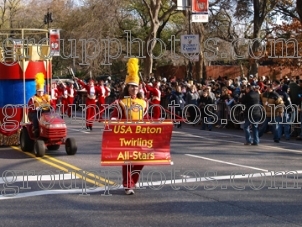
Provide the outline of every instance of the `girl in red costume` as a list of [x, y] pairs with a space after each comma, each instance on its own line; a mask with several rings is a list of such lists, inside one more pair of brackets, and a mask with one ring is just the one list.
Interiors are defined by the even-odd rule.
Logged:
[[[117, 109], [115, 108], [112, 114], [112, 119], [120, 118], [123, 119], [130, 119], [133, 121], [137, 121], [142, 120], [145, 112], [146, 114], [147, 105], [146, 101], [139, 95], [139, 87], [138, 64], [138, 58], [130, 58], [127, 64], [127, 68], [128, 74], [125, 83], [126, 85], [123, 91], [123, 95], [121, 99], [120, 99], [118, 103], [121, 108], [122, 112], [122, 116], [119, 116]], [[126, 195], [133, 195], [134, 193], [135, 184], [138, 182], [141, 170], [145, 166], [141, 165], [124, 165], [122, 168], [123, 184], [125, 191]], [[136, 104], [137, 105], [143, 108], [133, 108]]]

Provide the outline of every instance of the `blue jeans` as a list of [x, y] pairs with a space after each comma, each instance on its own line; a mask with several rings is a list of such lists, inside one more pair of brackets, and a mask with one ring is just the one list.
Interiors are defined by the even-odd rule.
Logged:
[[276, 122], [272, 117], [267, 117], [259, 130], [259, 137], [261, 137], [264, 133], [265, 132], [268, 125], [270, 125], [271, 126], [273, 131], [274, 137], [273, 136], [274, 141], [279, 141], [281, 137], [282, 133], [282, 128], [283, 126], [279, 124], [282, 120], [281, 116], [276, 116], [275, 118]]
[[[206, 125], [210, 131], [211, 129], [212, 131], [213, 126], [213, 122], [212, 124], [213, 120], [212, 117], [208, 117], [210, 116], [207, 117], [202, 117], [202, 124], [201, 129], [204, 130], [206, 129]], [[206, 121], [210, 123], [207, 124], [206, 122], [205, 124], [205, 118], [208, 120]]]
[[291, 135], [290, 130], [291, 124], [287, 122], [290, 122], [291, 120], [290, 115], [288, 113], [284, 113], [284, 115], [282, 121], [283, 124], [280, 124], [281, 130], [281, 134], [279, 136], [280, 139], [282, 135], [282, 130], [284, 133], [285, 137], [287, 140], [290, 139], [290, 133]]
[[[250, 120], [251, 119], [245, 118], [245, 122], [243, 128], [243, 129], [245, 133], [246, 142], [248, 143], [252, 143], [252, 139], [250, 131], [250, 125], [252, 125], [253, 142], [253, 144], [258, 144], [259, 142], [259, 138], [258, 123], [254, 123], [254, 121], [252, 124]], [[255, 120], [255, 122], [256, 122], [259, 120]]]

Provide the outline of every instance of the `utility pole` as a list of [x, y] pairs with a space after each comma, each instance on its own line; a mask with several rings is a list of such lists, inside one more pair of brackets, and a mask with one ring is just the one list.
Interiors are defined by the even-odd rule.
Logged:
[[[192, 11], [191, 13], [192, 5], [192, 0], [188, 0], [188, 15], [189, 19], [188, 17], [189, 25], [188, 24], [189, 28], [189, 34], [190, 36], [192, 32], [191, 29], [191, 17]], [[189, 66], [188, 64], [189, 70], [188, 75], [188, 79], [191, 80], [193, 79], [192, 74], [192, 62], [190, 57], [189, 60]]]

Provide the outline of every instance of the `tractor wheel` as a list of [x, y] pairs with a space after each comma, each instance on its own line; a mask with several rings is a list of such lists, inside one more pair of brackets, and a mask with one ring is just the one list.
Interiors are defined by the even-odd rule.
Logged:
[[48, 148], [46, 149], [51, 150], [58, 150], [60, 147], [60, 145], [50, 145], [46, 147]]
[[65, 148], [66, 152], [68, 155], [72, 155], [76, 154], [77, 151], [77, 147], [76, 142], [74, 138], [67, 138], [65, 142]]
[[36, 157], [43, 157], [45, 153], [45, 144], [43, 140], [36, 140], [34, 147], [34, 150]]
[[21, 150], [25, 152], [32, 152], [34, 148], [34, 140], [31, 139], [28, 132], [26, 128], [22, 128], [20, 134], [20, 142]]

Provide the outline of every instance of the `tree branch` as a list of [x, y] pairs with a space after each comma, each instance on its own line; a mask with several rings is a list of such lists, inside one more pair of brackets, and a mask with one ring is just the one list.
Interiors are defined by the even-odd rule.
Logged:
[[174, 5], [165, 12], [163, 14], [159, 19], [159, 21], [163, 21], [167, 16], [169, 17], [172, 12], [176, 10], [175, 9], [178, 7], [175, 5]]
[[296, 9], [299, 16], [300, 21], [302, 24], [302, 1], [300, 0], [296, 0]]
[[147, 0], [143, 0], [143, 2], [147, 8], [148, 10], [148, 12], [150, 16], [150, 18], [153, 18], [152, 11], [151, 7], [150, 6], [146, 1]]

